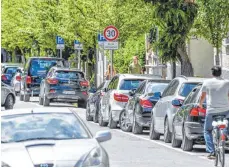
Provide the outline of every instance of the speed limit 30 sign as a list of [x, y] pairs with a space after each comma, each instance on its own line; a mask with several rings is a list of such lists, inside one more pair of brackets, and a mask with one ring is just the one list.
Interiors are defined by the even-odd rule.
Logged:
[[119, 33], [118, 29], [114, 26], [109, 26], [105, 28], [103, 33], [106, 40], [109, 41], [113, 41], [117, 39], [119, 35]]

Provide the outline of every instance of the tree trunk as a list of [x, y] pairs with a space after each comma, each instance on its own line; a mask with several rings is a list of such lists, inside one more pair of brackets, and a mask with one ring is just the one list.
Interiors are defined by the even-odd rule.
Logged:
[[174, 60], [172, 63], [172, 67], [173, 73], [172, 74], [172, 78], [175, 78], [176, 76], [176, 62]]
[[180, 61], [181, 65], [181, 75], [183, 75], [189, 77], [193, 77], [194, 75], [194, 73], [192, 65], [189, 58], [186, 50], [185, 43], [180, 47], [179, 46], [177, 50], [179, 54], [179, 56], [178, 57]]
[[216, 48], [216, 53], [215, 60], [215, 64], [219, 66], [220, 64], [219, 52], [219, 48]]

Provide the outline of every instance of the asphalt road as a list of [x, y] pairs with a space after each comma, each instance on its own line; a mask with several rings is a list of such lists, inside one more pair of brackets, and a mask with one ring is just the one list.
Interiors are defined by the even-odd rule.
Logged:
[[[111, 140], [103, 143], [104, 148], [106, 149], [109, 155], [110, 159], [110, 166], [115, 167], [163, 167], [214, 167], [214, 162], [206, 158], [207, 154], [205, 151], [205, 146], [199, 146], [201, 145], [194, 146], [194, 150], [191, 152], [185, 152], [180, 149], [172, 148], [171, 144], [167, 144], [163, 142], [163, 136], [160, 140], [156, 141], [149, 140], [148, 132], [146, 132], [142, 135], [135, 135], [131, 133], [127, 133], [123, 132], [119, 129], [111, 130], [112, 136]], [[106, 127], [100, 127], [99, 125], [92, 122], [87, 122], [85, 119], [85, 109], [78, 109], [78, 113], [80, 117], [84, 120], [93, 134], [95, 134], [97, 131], [110, 129]], [[18, 100], [14, 108], [43, 108], [38, 103], [38, 98], [32, 98], [30, 102], [22, 102]], [[55, 107], [69, 107], [74, 108], [74, 106], [66, 104], [58, 103], [51, 103], [50, 108]], [[227, 151], [226, 158], [226, 166], [229, 167], [229, 155]]]

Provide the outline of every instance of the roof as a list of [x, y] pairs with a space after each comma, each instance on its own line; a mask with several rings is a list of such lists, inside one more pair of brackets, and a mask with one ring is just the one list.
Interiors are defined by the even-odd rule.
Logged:
[[171, 81], [172, 80], [159, 79], [149, 79], [148, 82], [156, 82], [157, 81], [161, 83], [170, 83]]
[[53, 69], [60, 70], [73, 71], [78, 71], [83, 72], [79, 69], [74, 68], [60, 67], [55, 66], [51, 68]]
[[186, 80], [186, 82], [202, 82], [210, 78], [206, 78], [194, 77], [188, 77], [181, 75], [176, 77], [176, 78], [180, 78]]
[[38, 57], [31, 57], [28, 59], [35, 59], [39, 58], [46, 59], [52, 59], [65, 60], [63, 58], [51, 57], [40, 57], [36, 56]]
[[148, 74], [119, 74], [117, 75], [123, 78], [138, 79], [162, 79], [162, 77], [160, 76]]
[[22, 114], [32, 114], [32, 112], [37, 114], [42, 113], [64, 113], [68, 114], [72, 113], [71, 109], [69, 108], [60, 108], [54, 107], [50, 108], [48, 107], [45, 107], [41, 108], [28, 108], [16, 109], [1, 111], [1, 116], [13, 115]]

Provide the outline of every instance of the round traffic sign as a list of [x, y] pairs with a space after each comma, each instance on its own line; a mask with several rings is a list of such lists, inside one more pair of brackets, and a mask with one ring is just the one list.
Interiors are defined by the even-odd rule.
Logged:
[[111, 41], [113, 41], [117, 39], [119, 35], [119, 32], [117, 28], [113, 26], [109, 26], [105, 28], [103, 33], [106, 40]]

